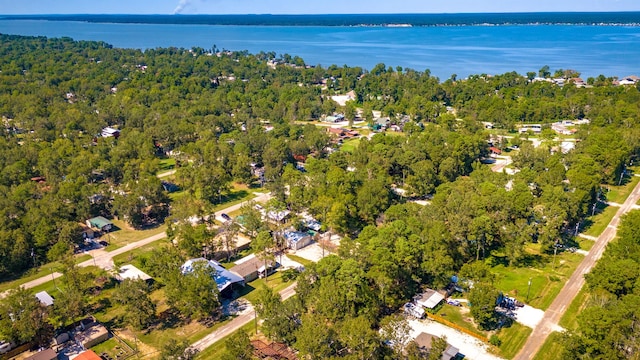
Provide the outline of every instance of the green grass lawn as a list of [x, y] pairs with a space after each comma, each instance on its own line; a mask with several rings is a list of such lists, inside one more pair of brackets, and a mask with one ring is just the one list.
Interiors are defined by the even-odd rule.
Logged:
[[596, 242], [592, 240], [579, 237], [578, 237], [574, 239], [576, 240], [578, 245], [577, 248], [583, 250], [588, 251], [592, 248], [595, 243]]
[[299, 263], [305, 267], [305, 268], [309, 266], [314, 263], [313, 261], [291, 254], [287, 254], [286, 256], [291, 260]]
[[552, 332], [547, 339], [536, 355], [533, 359], [536, 360], [560, 360], [563, 348], [561, 341], [561, 334], [557, 332]]
[[[198, 354], [196, 358], [204, 360], [213, 359], [219, 359], [223, 355], [226, 350], [225, 341], [228, 337], [234, 334], [235, 332], [223, 338], [219, 341], [215, 343]], [[255, 326], [253, 322], [250, 322], [239, 329], [245, 331], [251, 337], [255, 335]]]
[[469, 331], [484, 337], [488, 337], [488, 333], [477, 328], [469, 311], [469, 308], [465, 306], [455, 306], [444, 304], [437, 313], [437, 315]]
[[112, 220], [117, 229], [102, 236], [103, 240], [108, 242], [107, 251], [111, 251], [131, 243], [136, 242], [151, 236], [164, 232], [167, 226], [163, 224], [153, 228], [145, 230], [137, 230], [130, 228], [128, 224], [121, 220], [116, 220]]
[[608, 187], [609, 191], [605, 193], [607, 201], [622, 204], [627, 198], [631, 193], [640, 180], [640, 177], [635, 176], [631, 176], [624, 179], [626, 183], [620, 186], [612, 186], [604, 185], [604, 187]]
[[[45, 264], [41, 265], [37, 268], [31, 269], [27, 273], [23, 274], [20, 278], [8, 281], [3, 280], [0, 284], [0, 293], [10, 289], [19, 287], [27, 282], [49, 275], [53, 272], [61, 271], [62, 265], [58, 262], [52, 262]], [[77, 254], [75, 260], [76, 264], [83, 262], [87, 260], [91, 259], [91, 255], [85, 254]]]
[[619, 208], [614, 206], [607, 206], [603, 211], [593, 216], [588, 217], [585, 222], [585, 225], [582, 231], [586, 235], [598, 237], [604, 230], [608, 225], [615, 214]]
[[[529, 267], [509, 267], [502, 264], [496, 265], [492, 269], [497, 278], [495, 285], [501, 291], [538, 309], [546, 310], [556, 296], [560, 291], [577, 266], [585, 256], [576, 253], [562, 252], [557, 254], [554, 265], [553, 255], [538, 255], [537, 244], [531, 244], [527, 247]], [[528, 302], [527, 296], [529, 279], [531, 279], [531, 285]]]
[[173, 158], [165, 158], [163, 159], [159, 159], [159, 171], [160, 173], [175, 169], [176, 164], [176, 160]]
[[533, 331], [532, 329], [516, 322], [512, 322], [511, 326], [500, 329], [497, 334], [501, 341], [501, 345], [499, 347], [501, 356], [507, 359], [512, 359], [524, 345], [527, 339]]
[[258, 290], [265, 286], [267, 286], [277, 292], [281, 291], [293, 283], [291, 282], [285, 282], [282, 278], [282, 272], [277, 271], [273, 274], [269, 276], [265, 284], [265, 279], [261, 278], [255, 280], [246, 284], [244, 288], [241, 293], [240, 297], [244, 298], [253, 304], [257, 300], [257, 296]]
[[165, 238], [165, 241], [161, 240], [151, 243], [139, 248], [114, 256], [113, 259], [114, 263], [119, 266], [131, 263], [138, 268], [142, 268], [141, 258], [149, 256], [152, 250], [157, 248], [166, 247], [170, 246], [170, 244]]
[[568, 330], [573, 330], [577, 329], [578, 325], [577, 318], [581, 311], [585, 309], [588, 304], [589, 300], [589, 295], [584, 287], [583, 287], [566, 310], [559, 322], [559, 325]]
[[356, 139], [349, 140], [344, 142], [340, 149], [341, 150], [346, 152], [353, 153], [358, 146], [361, 140], [360, 138], [356, 138]]
[[107, 354], [113, 359], [119, 358], [116, 356], [124, 356], [128, 357], [132, 356], [135, 352], [134, 347], [122, 345], [114, 336], [106, 341], [95, 346], [90, 349], [100, 356], [103, 352]]

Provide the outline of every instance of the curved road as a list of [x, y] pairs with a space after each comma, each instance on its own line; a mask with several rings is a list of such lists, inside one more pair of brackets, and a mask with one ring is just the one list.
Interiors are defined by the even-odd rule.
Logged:
[[605, 230], [597, 239], [595, 244], [576, 269], [563, 288], [546, 311], [542, 320], [532, 333], [523, 347], [514, 359], [519, 360], [525, 360], [532, 359], [540, 349], [551, 332], [559, 329], [559, 320], [583, 286], [585, 281], [584, 277], [601, 257], [607, 245], [616, 235], [617, 229], [621, 216], [635, 208], [635, 204], [640, 200], [640, 182], [634, 189], [625, 202], [620, 207]]

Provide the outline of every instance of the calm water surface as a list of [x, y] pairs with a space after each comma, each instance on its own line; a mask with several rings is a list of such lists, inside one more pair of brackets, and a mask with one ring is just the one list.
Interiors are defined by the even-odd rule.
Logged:
[[620, 26], [534, 25], [495, 26], [417, 27], [405, 28], [306, 26], [244, 26], [92, 23], [61, 21], [27, 20], [0, 20], [0, 33], [9, 34], [56, 37], [67, 36], [79, 40], [101, 40], [118, 47], [146, 49], [160, 47], [202, 47], [209, 50], [215, 44], [219, 49], [246, 50], [252, 53], [274, 51], [277, 55], [286, 53], [302, 57], [308, 64], [360, 66], [369, 69], [379, 63], [419, 70], [430, 69], [433, 74], [444, 80], [454, 74], [463, 77], [473, 74], [496, 74], [513, 71], [523, 74], [529, 71], [536, 71], [546, 64], [552, 69], [573, 69], [581, 72], [584, 78], [601, 74], [608, 76], [623, 76], [640, 73], [640, 27]]

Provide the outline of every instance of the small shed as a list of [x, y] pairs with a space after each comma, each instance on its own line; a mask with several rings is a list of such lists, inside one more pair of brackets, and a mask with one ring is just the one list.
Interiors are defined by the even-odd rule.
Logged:
[[439, 292], [435, 290], [430, 289], [426, 289], [426, 291], [421, 294], [417, 295], [414, 299], [415, 303], [426, 308], [431, 309], [435, 308], [440, 302], [444, 300], [445, 296]]
[[152, 280], [153, 278], [144, 272], [133, 265], [128, 264], [120, 267], [118, 274], [116, 274], [116, 278], [120, 281], [124, 281], [126, 279], [133, 279], [131, 280], [140, 279], [146, 281]]
[[101, 231], [111, 231], [113, 227], [113, 223], [109, 220], [101, 216], [99, 216], [87, 220], [86, 225], [90, 227], [99, 229]]
[[[432, 347], [432, 343], [436, 336], [426, 333], [422, 332], [414, 340], [419, 347], [424, 350], [429, 351]], [[459, 353], [459, 349], [454, 347], [448, 343], [442, 355], [441, 360], [449, 360], [455, 357]]]
[[53, 297], [45, 291], [43, 291], [36, 293], [35, 296], [39, 300], [42, 305], [47, 307], [53, 305], [54, 301]]
[[30, 356], [25, 359], [26, 360], [53, 360], [57, 359], [57, 354], [53, 349], [49, 348], [48, 349], [41, 351]]
[[311, 235], [305, 232], [293, 231], [286, 231], [283, 235], [285, 239], [287, 245], [290, 249], [294, 250], [298, 250], [303, 248], [311, 243], [312, 239]]

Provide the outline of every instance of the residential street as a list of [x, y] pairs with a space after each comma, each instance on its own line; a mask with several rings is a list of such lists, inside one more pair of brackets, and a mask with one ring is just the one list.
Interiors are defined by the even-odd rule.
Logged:
[[[162, 233], [154, 235], [136, 242], [128, 244], [115, 250], [109, 252], [101, 248], [86, 252], [93, 257], [79, 264], [80, 267], [97, 266], [106, 270], [110, 270], [114, 268], [113, 257], [141, 247], [161, 239], [166, 238], [166, 233]], [[35, 287], [62, 276], [58, 271], [53, 273], [25, 283], [21, 286], [27, 289]], [[223, 213], [232, 212], [239, 209], [249, 201], [246, 201], [226, 208], [215, 213], [217, 219]], [[259, 194], [259, 195], [250, 201], [264, 202], [270, 199], [270, 193]], [[1, 299], [7, 294], [4, 291], [0, 296]]]
[[590, 271], [595, 264], [601, 257], [608, 243], [615, 237], [621, 216], [633, 209], [640, 198], [640, 182], [618, 210], [607, 227], [598, 238], [595, 244], [576, 269], [561, 291], [546, 311], [543, 318], [539, 324], [534, 330], [522, 349], [514, 359], [523, 360], [532, 359], [536, 354], [544, 343], [551, 332], [555, 331], [559, 328], [558, 324], [560, 319], [573, 300], [581, 289], [585, 282], [584, 275]]
[[[255, 313], [252, 305], [248, 304], [246, 308], [235, 318], [230, 322], [211, 333], [202, 339], [192, 344], [192, 348], [202, 351], [240, 328], [255, 319]], [[295, 294], [295, 290], [296, 282], [279, 292], [279, 293], [284, 301]]]

